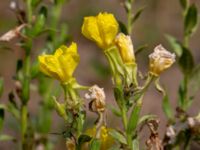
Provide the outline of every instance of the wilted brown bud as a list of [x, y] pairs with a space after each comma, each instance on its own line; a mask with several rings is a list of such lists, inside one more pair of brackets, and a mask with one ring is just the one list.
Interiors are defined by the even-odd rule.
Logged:
[[96, 112], [103, 112], [105, 109], [105, 94], [103, 88], [100, 88], [96, 85], [92, 86], [89, 90], [89, 93], [85, 94], [85, 98], [91, 100], [90, 105], [90, 110]]
[[153, 53], [149, 55], [150, 65], [149, 63], [150, 69], [150, 73], [156, 76], [159, 76], [161, 72], [162, 72], [171, 66], [175, 61], [175, 54], [173, 54], [166, 50], [162, 45], [157, 45], [159, 46], [156, 46]]

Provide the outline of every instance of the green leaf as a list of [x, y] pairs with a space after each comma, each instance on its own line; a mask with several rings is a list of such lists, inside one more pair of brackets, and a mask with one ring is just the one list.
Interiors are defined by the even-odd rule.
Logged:
[[189, 2], [188, 0], [179, 0], [179, 1], [181, 5], [184, 10], [188, 8]]
[[31, 0], [31, 6], [34, 8], [38, 6], [42, 0]]
[[1, 135], [0, 136], [0, 141], [15, 141], [15, 138], [9, 135], [3, 134]]
[[126, 139], [124, 136], [125, 135], [123, 135], [119, 132], [113, 129], [114, 130], [110, 130], [109, 133], [114, 139], [123, 144], [127, 144]]
[[147, 121], [153, 119], [154, 119], [158, 116], [154, 115], [145, 115], [141, 117], [140, 118], [138, 124], [142, 124]]
[[130, 1], [126, 1], [125, 0], [124, 5], [126, 12], [129, 12], [130, 11], [132, 6], [131, 7], [132, 3]]
[[198, 64], [193, 70], [190, 76], [188, 77], [190, 78], [189, 83], [189, 88], [191, 92], [191, 95], [197, 94], [196, 93], [200, 88], [200, 64]]
[[31, 69], [31, 77], [34, 78], [38, 75], [39, 71], [39, 63], [40, 62], [36, 61], [32, 64]]
[[82, 143], [83, 144], [87, 142], [91, 141], [92, 138], [90, 136], [82, 134], [83, 135], [80, 135], [78, 139], [78, 143], [77, 150], [81, 150]]
[[127, 133], [134, 133], [138, 124], [140, 109], [141, 111], [141, 106], [142, 104], [140, 100], [138, 100], [138, 102], [136, 104], [133, 108], [132, 112], [131, 112], [127, 127]]
[[194, 67], [194, 62], [192, 54], [188, 49], [182, 46], [182, 54], [178, 62], [179, 62], [180, 67], [183, 73], [189, 75], [192, 71]]
[[126, 25], [122, 22], [118, 20], [118, 24], [119, 24], [120, 31], [126, 35], [128, 35], [128, 31]]
[[186, 92], [185, 85], [184, 86], [185, 82], [183, 81], [181, 81], [181, 83], [179, 87], [179, 91], [178, 89], [179, 95], [178, 106], [184, 110], [185, 110], [186, 101], [185, 97], [187, 96], [185, 96]]
[[39, 13], [41, 16], [41, 14], [45, 16], [46, 19], [48, 15], [48, 8], [46, 6], [42, 6], [40, 9]]
[[135, 55], [137, 55], [148, 48], [148, 45], [146, 44], [144, 45], [143, 45], [139, 47], [135, 50]]
[[136, 13], [133, 17], [131, 21], [132, 26], [138, 19], [144, 10], [146, 6], [142, 6], [144, 7], [139, 8]]
[[101, 141], [97, 139], [93, 139], [89, 147], [90, 150], [100, 150], [101, 146]]
[[168, 95], [166, 95], [168, 94], [164, 95], [162, 103], [162, 107], [164, 112], [168, 118], [168, 119], [173, 120], [173, 115], [174, 117], [173, 113], [172, 108], [169, 101]]
[[193, 4], [188, 8], [188, 12], [187, 10], [186, 15], [184, 19], [184, 32], [185, 36], [189, 36], [193, 34], [191, 33], [194, 33], [197, 28], [198, 20], [198, 12], [195, 4]]
[[2, 96], [4, 87], [4, 81], [2, 77], [0, 77], [0, 98]]
[[122, 88], [118, 86], [117, 85], [114, 89], [114, 93], [115, 99], [119, 107], [122, 107], [122, 101], [124, 100]]
[[172, 48], [172, 49], [176, 54], [179, 58], [182, 54], [182, 46], [180, 45], [182, 45], [177, 39], [170, 35], [166, 34], [165, 36], [167, 40]]
[[113, 114], [114, 114], [119, 117], [121, 117], [122, 114], [121, 114], [120, 110], [119, 110], [113, 106], [112, 105], [108, 105], [109, 110], [111, 110]]
[[4, 109], [2, 108], [0, 108], [0, 131], [2, 129], [5, 115]]
[[139, 141], [137, 137], [136, 139], [134, 139], [132, 143], [133, 147], [132, 145], [133, 149], [131, 150], [140, 150], [139, 145]]

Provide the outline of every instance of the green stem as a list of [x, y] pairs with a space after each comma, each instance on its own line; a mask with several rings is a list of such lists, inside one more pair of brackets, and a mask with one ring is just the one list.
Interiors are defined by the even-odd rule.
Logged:
[[126, 106], [124, 106], [126, 105], [122, 106], [121, 113], [122, 113], [122, 117], [124, 129], [126, 132], [127, 126], [127, 115]]
[[27, 0], [27, 17], [29, 18], [27, 18], [29, 25], [31, 23], [32, 19], [32, 8], [31, 4], [32, 0]]
[[126, 1], [130, 4], [128, 9], [127, 12], [127, 30], [129, 35], [131, 35], [133, 26], [132, 21], [133, 16], [131, 15], [133, 15], [132, 12], [132, 5], [134, 2], [134, 0], [128, 0]]
[[26, 144], [27, 144], [26, 140], [27, 126], [27, 121], [28, 117], [27, 119], [28, 114], [27, 107], [26, 105], [22, 105], [21, 112], [21, 136], [22, 150], [26, 150]]

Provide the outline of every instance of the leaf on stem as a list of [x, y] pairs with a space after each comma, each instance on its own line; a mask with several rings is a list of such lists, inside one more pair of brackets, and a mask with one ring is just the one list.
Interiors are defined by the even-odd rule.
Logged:
[[114, 114], [118, 117], [121, 117], [122, 115], [120, 111], [121, 110], [119, 110], [113, 106], [112, 105], [108, 105], [109, 110], [111, 110], [113, 114]]
[[184, 21], [184, 32], [185, 36], [189, 36], [196, 31], [198, 23], [198, 12], [197, 8], [195, 4], [192, 4], [188, 9], [185, 16]]
[[130, 116], [127, 127], [127, 133], [130, 133], [128, 134], [133, 133], [134, 133], [138, 124], [139, 116], [139, 115], [141, 108], [142, 103], [141, 103], [139, 99], [138, 101], [133, 108], [133, 109]]
[[173, 112], [173, 111], [169, 101], [168, 95], [166, 95], [168, 94], [164, 95], [162, 103], [162, 107], [164, 112], [168, 118], [168, 119], [173, 120], [173, 115], [174, 117]]
[[101, 141], [98, 139], [93, 139], [91, 142], [90, 147], [89, 145], [89, 150], [100, 150], [101, 145]]
[[132, 26], [138, 19], [139, 18], [146, 7], [147, 6], [142, 6], [144, 7], [139, 8], [133, 17], [131, 21]]
[[128, 35], [128, 31], [126, 25], [122, 22], [118, 20], [118, 24], [119, 24], [120, 31], [126, 35]]
[[179, 58], [182, 54], [182, 44], [174, 37], [170, 35], [166, 34], [165, 36], [167, 40], [172, 48], [172, 49], [176, 54]]
[[119, 132], [113, 129], [114, 130], [110, 130], [109, 133], [114, 139], [123, 144], [127, 144], [126, 139], [124, 136], [125, 135], [123, 135]]
[[183, 73], [189, 75], [192, 71], [194, 67], [194, 62], [192, 54], [186, 47], [182, 46], [182, 54], [178, 62], [179, 62], [180, 68], [181, 68]]

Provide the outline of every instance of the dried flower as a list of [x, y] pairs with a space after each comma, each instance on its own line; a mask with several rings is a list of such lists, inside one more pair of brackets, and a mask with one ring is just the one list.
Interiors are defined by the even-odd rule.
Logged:
[[61, 81], [62, 83], [66, 83], [72, 79], [72, 75], [79, 62], [79, 56], [77, 52], [77, 47], [76, 43], [72, 43], [70, 47], [67, 47], [63, 45], [59, 48], [56, 51], [54, 55], [41, 55], [39, 56], [40, 70], [45, 74], [56, 79]]
[[103, 112], [105, 109], [105, 94], [103, 88], [100, 88], [96, 85], [92, 86], [89, 90], [89, 93], [86, 93], [85, 96], [86, 99], [91, 100], [90, 105], [90, 109], [95, 112]]
[[171, 66], [175, 61], [175, 56], [174, 52], [173, 54], [166, 50], [162, 45], [157, 45], [159, 46], [156, 46], [153, 53], [149, 55], [150, 63], [150, 73], [156, 76], [159, 76], [161, 72], [162, 72]]
[[100, 13], [96, 16], [85, 17], [84, 20], [82, 27], [82, 34], [87, 38], [95, 42], [100, 48], [105, 49], [106, 49], [112, 46], [115, 38], [118, 31], [118, 26], [119, 26], [113, 14], [107, 13]]
[[122, 33], [119, 33], [115, 39], [115, 43], [118, 48], [122, 59], [124, 63], [135, 63], [134, 49], [133, 46], [132, 41], [130, 37], [131, 36], [128, 36]]

